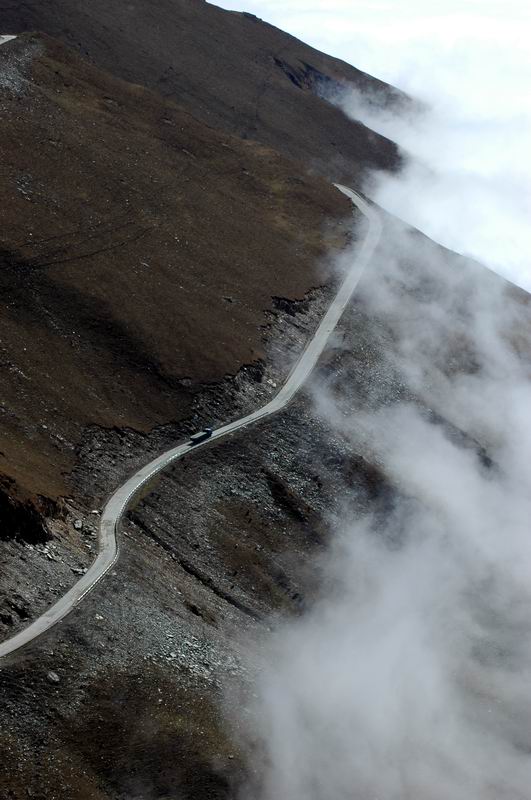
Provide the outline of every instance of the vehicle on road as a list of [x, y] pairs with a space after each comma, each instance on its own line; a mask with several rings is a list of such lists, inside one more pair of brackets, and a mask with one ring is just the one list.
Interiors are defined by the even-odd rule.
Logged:
[[189, 444], [192, 446], [204, 441], [212, 436], [213, 430], [211, 427], [208, 427], [192, 435], [191, 435]]
[[[119, 555], [118, 532], [122, 518], [142, 487], [147, 486], [154, 477], [170, 465], [186, 456], [194, 446], [209, 439], [214, 433], [213, 428], [205, 428], [191, 436], [189, 440], [164, 452], [142, 467], [117, 488], [108, 500], [99, 519], [99, 540], [97, 557], [84, 575], [61, 597], [37, 619], [10, 638], [0, 643], [0, 660], [34, 640], [59, 622], [77, 606], [110, 570], [116, 562]], [[215, 432], [217, 442], [231, 435], [277, 413], [289, 404], [313, 370], [331, 334], [335, 329], [357, 286], [361, 276], [373, 254], [380, 239], [382, 227], [378, 212], [360, 196], [348, 188], [335, 184], [336, 188], [348, 196], [359, 210], [369, 220], [369, 228], [351, 267], [316, 331], [280, 391], [263, 406], [241, 418], [217, 428]]]

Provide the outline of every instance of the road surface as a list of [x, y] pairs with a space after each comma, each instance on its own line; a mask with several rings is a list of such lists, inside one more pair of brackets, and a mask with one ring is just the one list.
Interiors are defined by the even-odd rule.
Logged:
[[138, 471], [114, 492], [104, 508], [100, 521], [99, 542], [99, 554], [85, 575], [62, 597], [42, 615], [22, 631], [0, 644], [0, 658], [7, 656], [35, 639], [63, 619], [95, 586], [117, 561], [119, 549], [117, 534], [121, 520], [133, 498], [155, 475], [180, 458], [250, 426], [263, 419], [277, 413], [288, 405], [313, 370], [339, 320], [351, 298], [363, 271], [373, 254], [381, 234], [381, 224], [378, 212], [362, 198], [350, 189], [336, 184], [337, 188], [349, 197], [367, 219], [368, 225], [365, 237], [354, 257], [353, 263], [315, 333], [291, 371], [285, 383], [273, 399], [255, 412], [215, 430], [207, 441], [191, 446], [188, 442], [177, 446], [164, 453]]

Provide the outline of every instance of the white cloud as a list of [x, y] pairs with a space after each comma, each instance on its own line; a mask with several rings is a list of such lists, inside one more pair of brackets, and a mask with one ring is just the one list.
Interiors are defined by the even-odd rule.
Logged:
[[375, 198], [385, 206], [445, 245], [476, 257], [523, 287], [531, 290], [531, 160], [528, 155], [531, 150], [531, 58], [528, 51], [531, 38], [531, 9], [525, 0], [449, 0], [425, 3], [418, 0], [386, 2], [351, 2], [336, 0], [329, 3], [267, 0], [243, 2], [222, 2], [217, 5], [250, 11], [311, 44], [401, 88], [433, 105], [434, 115], [420, 126], [387, 126], [387, 132], [422, 161], [429, 171], [412, 166], [408, 179], [392, 192], [390, 185]]

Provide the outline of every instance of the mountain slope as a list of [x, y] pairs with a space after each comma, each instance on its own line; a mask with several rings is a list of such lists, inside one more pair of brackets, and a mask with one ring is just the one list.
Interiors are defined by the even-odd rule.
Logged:
[[320, 86], [345, 82], [352, 83], [363, 92], [375, 95], [384, 104], [407, 103], [405, 96], [386, 84], [338, 60], [322, 54], [291, 36], [249, 15], [224, 11], [201, 0], [138, 0], [134, 3], [118, 0], [110, 4], [104, 0], [46, 0], [26, 0], [22, 3], [0, 0], [0, 17], [5, 30], [11, 32], [42, 30], [60, 39], [97, 65], [129, 81], [143, 84], [176, 101], [208, 125], [226, 130], [240, 137], [256, 139], [291, 157], [303, 160], [312, 168], [333, 179], [358, 182], [365, 170], [395, 168], [401, 163], [396, 146], [381, 136], [346, 118], [343, 113], [318, 96]]
[[[43, 28], [59, 36], [26, 35], [0, 49], [0, 200], [2, 207], [0, 274], [4, 311], [1, 317], [0, 455], [0, 636], [9, 636], [63, 593], [95, 555], [98, 507], [129, 472], [206, 420], [216, 423], [262, 404], [278, 385], [325, 310], [332, 277], [322, 257], [338, 254], [353, 237], [350, 204], [321, 177], [309, 177], [307, 167], [348, 181], [372, 166], [398, 166], [395, 147], [348, 121], [314, 94], [324, 75], [381, 91], [389, 102], [403, 102], [394, 91], [244, 15], [227, 14], [200, 2], [21, 2], [0, 0], [5, 29]], [[319, 578], [310, 566], [331, 537], [334, 521], [348, 513], [355, 519], [372, 512], [384, 518], [404, 488], [396, 474], [386, 474], [355, 423], [349, 436], [329, 413], [318, 413], [309, 391], [266, 425], [184, 460], [161, 476], [125, 520], [119, 563], [64, 622], [0, 665], [0, 797], [76, 800], [122, 800], [178, 797], [199, 800], [233, 800], [252, 771], [222, 710], [227, 685], [244, 689], [240, 721], [246, 725], [245, 689], [254, 689], [246, 654], [250, 640], [262, 635], [273, 614], [299, 614], [311, 600]], [[442, 367], [468, 375], [477, 367], [467, 340], [467, 298], [475, 297], [489, 274], [413, 232], [400, 273], [387, 274], [397, 249], [381, 247], [310, 387], [334, 395], [342, 420], [409, 400], [491, 468], [490, 446], [449, 416], [450, 403], [430, 392]], [[408, 353], [420, 353], [430, 330], [439, 358], [429, 361], [422, 392], [414, 395], [397, 371], [395, 353], [404, 319], [420, 320]], [[395, 291], [393, 307], [371, 305], [371, 285]], [[528, 302], [520, 294], [499, 285], [502, 304]], [[460, 325], [448, 337], [446, 308], [460, 309]], [[64, 41], [86, 52], [97, 68], [64, 46]], [[433, 324], [432, 310], [441, 310], [442, 334]], [[441, 291], [441, 275], [450, 276], [450, 292]], [[384, 218], [392, 246], [394, 221]]]
[[0, 469], [27, 491], [52, 497], [69, 492], [66, 477], [86, 426], [148, 428], [164, 422], [181, 420], [189, 414], [196, 387], [221, 380], [262, 357], [263, 327], [275, 296], [302, 298], [309, 289], [327, 279], [317, 266], [327, 247], [344, 243], [346, 232], [331, 221], [350, 218], [349, 202], [322, 180], [306, 177], [300, 168], [265, 147], [211, 130], [175, 105], [142, 88], [125, 83], [91, 67], [58, 43], [36, 36], [24, 36], [0, 49], [0, 74], [9, 77], [0, 88], [3, 153], [0, 193], [4, 213], [0, 235], [0, 278], [6, 311], [0, 323], [5, 367], [2, 380], [3, 442]]

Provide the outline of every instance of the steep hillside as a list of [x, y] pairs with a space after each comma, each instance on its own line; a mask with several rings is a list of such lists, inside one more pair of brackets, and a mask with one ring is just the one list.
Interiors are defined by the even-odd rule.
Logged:
[[183, 105], [199, 120], [244, 138], [256, 139], [291, 157], [303, 160], [313, 169], [343, 182], [358, 181], [363, 171], [376, 168], [393, 169], [400, 164], [396, 146], [363, 126], [350, 121], [337, 109], [318, 96], [319, 88], [338, 82], [352, 83], [362, 91], [376, 95], [384, 105], [407, 102], [398, 91], [343, 62], [325, 55], [251, 15], [224, 11], [202, 0], [139, 0], [133, 3], [122, 0], [110, 3], [105, 0], [26, 0], [22, 3], [0, 0], [0, 17], [5, 32], [41, 30], [61, 39], [97, 65], [129, 81], [145, 85]]
[[[329, 261], [365, 232], [362, 224], [353, 228], [351, 205], [328, 181], [332, 177], [355, 182], [366, 169], [399, 166], [396, 146], [349, 120], [318, 96], [323, 83], [348, 81], [392, 104], [408, 102], [396, 91], [247, 15], [228, 13], [197, 0], [141, 0], [105, 3], [101, 0], [0, 0], [3, 32], [38, 29], [0, 47], [0, 283], [4, 310], [0, 318], [0, 639], [8, 638], [65, 593], [96, 555], [99, 515], [106, 498], [129, 473], [206, 421], [217, 425], [269, 400], [327, 309], [335, 278]], [[496, 437], [452, 404], [450, 376], [475, 377], [480, 367], [469, 326], [475, 301], [486, 288], [517, 323], [503, 332], [515, 361], [529, 354], [529, 298], [487, 271], [445, 250], [383, 214], [384, 236], [347, 312], [306, 389], [282, 413], [230, 440], [195, 453], [157, 477], [126, 516], [117, 565], [62, 623], [0, 663], [0, 798], [8, 800], [234, 800], [261, 760], [246, 760], [242, 745], [257, 744], [246, 715], [254, 687], [249, 645], [277, 616], [298, 615], [311, 604], [320, 575], [315, 567], [342, 514], [385, 520], [400, 498], [410, 504], [402, 469], [386, 469], [359, 421], [367, 413], [411, 403], [489, 476], [495, 472]], [[233, 687], [238, 691], [238, 716], [226, 704]], [[402, 345], [413, 380], [399, 368]]]
[[[37, 30], [0, 47], [0, 282], [3, 304], [0, 327], [0, 641], [22, 628], [68, 590], [96, 556], [99, 515], [106, 498], [128, 474], [205, 422], [216, 425], [268, 402], [320, 321], [338, 280], [331, 261], [365, 233], [366, 219], [353, 226], [351, 204], [329, 182], [337, 178], [354, 186], [366, 170], [400, 166], [395, 145], [345, 117], [319, 96], [321, 88], [348, 81], [387, 104], [409, 103], [399, 92], [247, 15], [225, 12], [198, 0], [88, 0], [0, 0], [1, 31]], [[486, 287], [504, 308], [525, 309], [529, 298], [478, 265], [452, 254], [382, 213], [384, 236], [351, 304], [305, 390], [280, 415], [181, 461], [154, 480], [124, 520], [118, 563], [62, 623], [0, 663], [0, 798], [8, 800], [235, 800], [248, 777], [258, 778], [260, 759], [248, 760], [244, 748], [257, 746], [246, 716], [254, 686], [249, 647], [278, 616], [300, 615], [311, 605], [319, 580], [319, 560], [342, 514], [385, 520], [400, 499], [410, 500], [400, 474], [384, 468], [358, 420], [370, 412], [410, 403], [488, 471], [494, 466], [496, 440], [458, 413], [441, 388], [441, 375], [474, 376], [479, 366], [468, 329], [474, 300]], [[514, 329], [503, 331], [519, 359], [530, 347], [529, 315], [522, 312]], [[413, 373], [425, 357], [415, 385], [398, 368], [405, 320], [411, 324], [406, 353]], [[236, 689], [238, 714], [226, 703]]]
[[306, 176], [301, 167], [253, 141], [245, 142], [211, 129], [174, 104], [141, 87], [125, 83], [93, 68], [52, 39], [25, 35], [0, 49], [0, 133], [3, 151], [0, 192], [3, 211], [0, 235], [0, 277], [4, 307], [0, 333], [3, 363], [1, 387], [2, 437], [0, 472], [18, 484], [21, 493], [55, 498], [70, 492], [68, 477], [85, 429], [90, 425], [148, 430], [158, 424], [187, 418], [197, 388], [236, 374], [244, 364], [258, 363], [263, 355], [264, 312], [274, 309], [274, 297], [300, 298], [327, 279], [321, 260], [328, 248], [343, 245], [348, 229], [349, 203], [325, 181]]
[[[260, 761], [248, 763], [240, 747], [241, 739], [229, 724], [235, 709], [225, 706], [228, 688], [244, 689], [236, 718], [245, 725], [247, 692], [253, 693], [252, 674], [246, 654], [250, 643], [277, 614], [299, 614], [310, 604], [319, 576], [314, 568], [340, 514], [356, 520], [369, 513], [384, 520], [404, 494], [400, 475], [385, 473], [368, 448], [363, 428], [348, 427], [344, 432], [311, 401], [311, 390], [280, 415], [236, 439], [204, 451], [168, 470], [126, 520], [121, 559], [116, 569], [68, 619], [4, 665], [0, 673], [0, 756], [4, 769], [0, 776], [0, 789], [16, 800], [29, 796], [82, 800], [183, 797], [198, 800], [226, 800], [239, 797], [241, 784]], [[322, 360], [309, 389], [334, 393], [343, 418], [413, 402], [424, 415], [431, 416], [466, 451], [479, 451], [487, 471], [496, 441], [476, 439], [477, 431], [459, 427], [440, 393], [433, 391], [443, 369], [472, 376], [477, 367], [466, 340], [467, 313], [455, 329], [457, 340], [444, 336], [441, 360], [427, 362], [423, 392], [415, 395], [397, 369], [395, 346], [400, 342], [403, 310], [420, 324], [409, 344], [416, 354], [426, 346], [426, 325], [434, 325], [435, 341], [448, 332], [444, 314], [434, 322], [432, 300], [448, 306], [470, 303], [486, 284], [507, 304], [524, 304], [527, 298], [490, 273], [412, 233], [407, 235], [419, 250], [394, 277], [386, 272], [389, 254], [384, 245], [365, 274], [333, 346]], [[84, 467], [77, 474], [79, 492], [92, 492], [96, 503], [114, 485], [125, 454], [146, 445], [135, 431], [99, 431], [92, 442], [100, 446], [85, 454]], [[276, 311], [269, 342], [286, 353], [301, 346], [318, 317], [317, 302], [292, 312]], [[376, 286], [385, 283], [401, 302], [376, 310], [369, 300]], [[235, 408], [234, 398], [223, 397], [219, 414]], [[263, 385], [250, 387], [257, 400]], [[94, 526], [86, 522], [84, 532], [88, 538]], [[98, 457], [98, 452], [112, 456], [112, 461]], [[266, 362], [275, 362], [270, 350]]]

